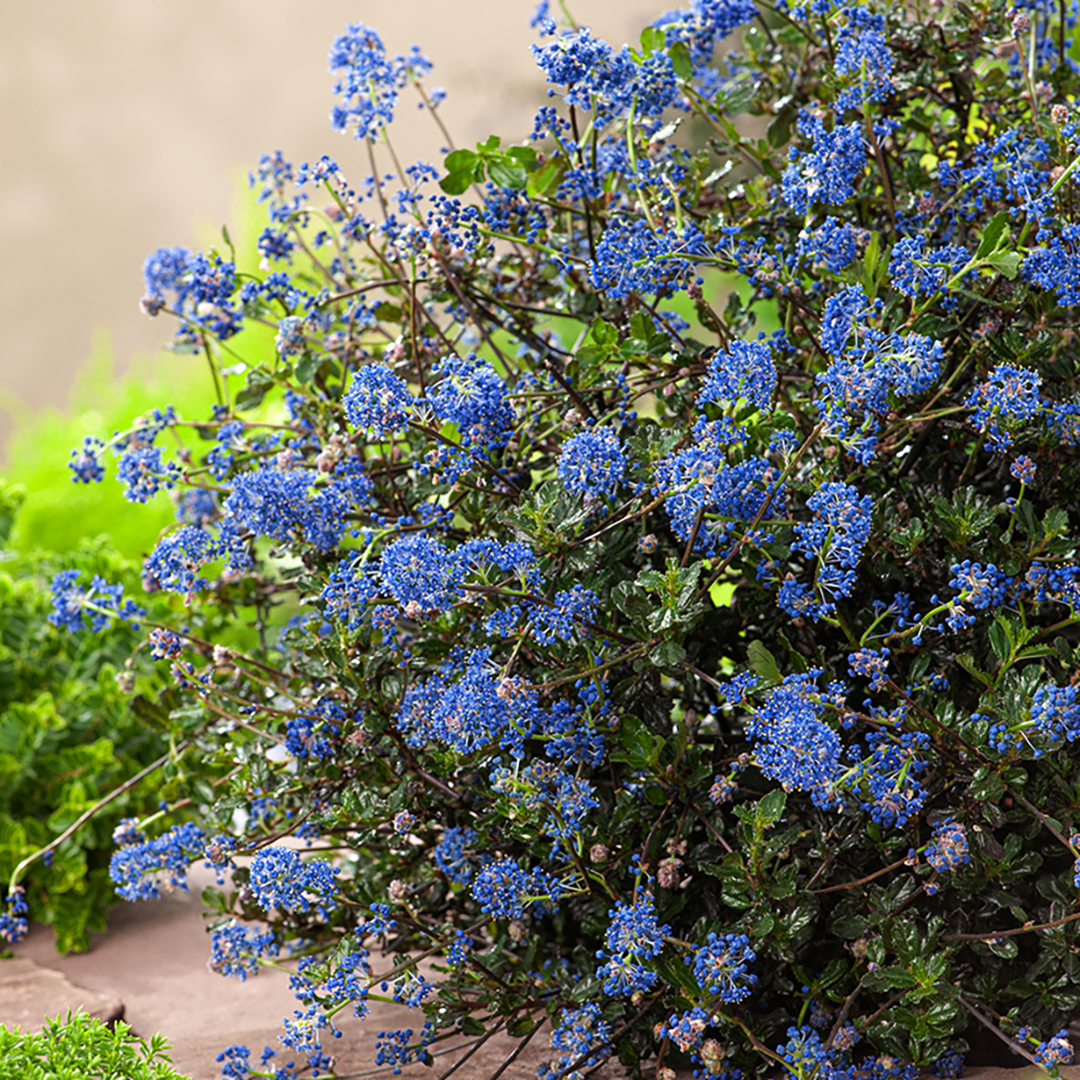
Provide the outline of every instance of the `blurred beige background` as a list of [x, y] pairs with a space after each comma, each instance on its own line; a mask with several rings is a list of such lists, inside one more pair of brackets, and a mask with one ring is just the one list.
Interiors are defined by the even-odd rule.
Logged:
[[[366, 173], [357, 143], [329, 129], [332, 78], [325, 69], [328, 45], [350, 20], [374, 25], [393, 55], [417, 42], [436, 64], [429, 83], [449, 91], [441, 113], [460, 145], [497, 133], [518, 141], [531, 130], [531, 118], [546, 93], [529, 51], [534, 0], [85, 0], [2, 0], [0, 18], [0, 408], [14, 396], [32, 406], [65, 405], [74, 374], [90, 357], [94, 330], [108, 329], [120, 372], [134, 355], [153, 351], [167, 339], [171, 329], [139, 313], [142, 258], [158, 245], [197, 245], [231, 219], [238, 181], [264, 152], [279, 148], [296, 163], [330, 152], [357, 179]], [[616, 45], [637, 41], [641, 27], [670, 5], [662, 0], [572, 0], [574, 17]], [[439, 161], [440, 136], [408, 97], [394, 130], [404, 160]], [[11, 417], [0, 410], [0, 438], [10, 431]]]

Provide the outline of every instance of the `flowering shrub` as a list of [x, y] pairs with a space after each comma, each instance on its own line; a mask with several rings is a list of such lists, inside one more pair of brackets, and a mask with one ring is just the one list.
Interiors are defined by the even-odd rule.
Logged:
[[[1051, 1068], [1072, 1056], [1061, 1025], [1080, 1002], [1076, 649], [1080, 580], [1074, 540], [1080, 413], [1074, 323], [1079, 158], [1071, 4], [799, 5], [693, 0], [619, 51], [540, 4], [535, 55], [551, 91], [528, 140], [453, 148], [438, 165], [399, 163], [388, 132], [407, 92], [440, 119], [421, 53], [392, 57], [371, 27], [350, 25], [330, 51], [339, 97], [332, 126], [359, 139], [359, 178], [328, 157], [298, 166], [268, 154], [251, 178], [270, 216], [250, 269], [231, 251], [160, 250], [147, 259], [145, 311], [177, 318], [175, 349], [204, 355], [220, 399], [211, 417], [183, 418], [166, 406], [72, 453], [74, 481], [92, 483], [112, 467], [132, 502], [174, 496], [179, 518], [144, 561], [145, 591], [170, 597], [173, 618], [144, 624], [148, 645], [186, 702], [170, 715], [194, 803], [164, 832], [125, 822], [110, 873], [123, 896], [153, 896], [205, 857], [232, 887], [206, 893], [220, 916], [211, 961], [224, 976], [254, 977], [262, 963], [292, 964], [298, 1007], [281, 1038], [297, 1062], [328, 1072], [336, 1015], [388, 999], [424, 1012], [422, 1025], [379, 1035], [377, 1064], [397, 1071], [444, 1039], [506, 1030], [525, 1041], [550, 1024], [548, 1078], [579, 1076], [610, 1057], [668, 1078], [682, 1065], [709, 1079], [785, 1069], [792, 1077], [958, 1075], [973, 1030]], [[111, 583], [58, 576], [55, 620], [79, 636], [136, 615]], [[294, 1075], [276, 1056], [233, 1045], [220, 1056], [226, 1077]]]

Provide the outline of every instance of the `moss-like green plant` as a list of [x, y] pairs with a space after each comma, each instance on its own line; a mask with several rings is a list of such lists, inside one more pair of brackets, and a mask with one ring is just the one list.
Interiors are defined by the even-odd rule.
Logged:
[[58, 1018], [49, 1021], [41, 1033], [26, 1032], [16, 1027], [12, 1031], [0, 1024], [0, 1080], [185, 1080], [184, 1076], [173, 1069], [167, 1041], [159, 1033], [147, 1040], [130, 1035], [130, 1027], [122, 1022], [110, 1026], [83, 1013], [69, 1014], [65, 1023]]

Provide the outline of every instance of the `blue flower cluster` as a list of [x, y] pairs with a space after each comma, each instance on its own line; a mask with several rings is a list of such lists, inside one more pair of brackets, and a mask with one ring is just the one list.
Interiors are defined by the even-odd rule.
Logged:
[[625, 475], [628, 462], [621, 445], [618, 432], [611, 428], [590, 428], [580, 434], [572, 437], [563, 444], [557, 467], [558, 477], [563, 486], [572, 493], [582, 495], [587, 499], [605, 501], [612, 498]]
[[967, 832], [962, 823], [947, 818], [933, 827], [933, 841], [926, 849], [924, 854], [927, 861], [939, 874], [953, 873], [961, 866], [969, 863], [970, 857]]
[[384, 128], [392, 122], [399, 91], [408, 81], [429, 71], [432, 65], [415, 47], [408, 57], [388, 58], [383, 42], [376, 31], [363, 23], [348, 24], [344, 33], [335, 38], [329, 53], [329, 70], [338, 76], [333, 92], [341, 99], [331, 112], [331, 124], [335, 131], [345, 132], [351, 130], [357, 139], [376, 139]]
[[9, 895], [0, 899], [0, 939], [9, 944], [13, 944], [22, 940], [27, 934], [29, 927], [28, 915], [29, 911], [25, 896], [25, 890], [20, 886], [15, 886]]
[[992, 448], [1003, 451], [1012, 445], [1014, 428], [1040, 415], [1045, 406], [1040, 393], [1042, 380], [1038, 371], [1004, 363], [996, 366], [985, 381], [974, 388], [964, 405], [973, 412], [972, 420], [978, 431], [988, 437]]
[[763, 336], [754, 342], [737, 340], [726, 350], [720, 351], [709, 361], [706, 378], [698, 394], [699, 408], [706, 403], [733, 405], [741, 399], [745, 399], [758, 408], [767, 411], [771, 410], [778, 379], [772, 348]]
[[603, 981], [603, 991], [610, 996], [629, 996], [637, 992], [650, 990], [658, 981], [657, 973], [644, 965], [662, 953], [665, 936], [671, 934], [671, 926], [660, 924], [656, 916], [654, 898], [651, 893], [642, 892], [633, 904], [621, 903], [609, 911], [610, 922], [605, 935], [606, 952], [599, 951], [596, 958], [606, 960], [597, 973]]
[[342, 398], [342, 406], [350, 423], [359, 428], [368, 429], [377, 439], [403, 431], [414, 404], [414, 400], [405, 382], [384, 364], [370, 364], [361, 368], [354, 374], [346, 392]]
[[495, 918], [522, 919], [529, 910], [536, 914], [557, 910], [563, 887], [558, 878], [537, 867], [530, 872], [523, 871], [514, 860], [505, 856], [491, 861], [477, 872], [472, 887], [472, 895], [483, 912]]
[[124, 585], [111, 584], [99, 575], [94, 576], [89, 587], [77, 584], [82, 572], [74, 568], [57, 573], [51, 582], [52, 606], [49, 621], [52, 625], [77, 633], [85, 629], [89, 619], [89, 629], [95, 633], [102, 631], [119, 619], [137, 628], [146, 610], [130, 599], [123, 599]]
[[659, 233], [646, 221], [639, 217], [610, 222], [597, 246], [590, 272], [592, 283], [612, 300], [624, 299], [633, 294], [663, 298], [672, 296], [693, 270], [695, 256], [708, 255], [708, 249], [700, 232], [694, 225], [686, 225], [680, 233], [673, 230]]
[[706, 994], [728, 1004], [735, 1004], [749, 996], [758, 977], [749, 971], [749, 966], [757, 958], [746, 935], [720, 935], [710, 933], [704, 946], [691, 957], [686, 957], [685, 962], [693, 967], [694, 976], [699, 986]]
[[820, 117], [804, 109], [799, 115], [798, 132], [813, 143], [813, 151], [801, 151], [791, 147], [790, 162], [782, 177], [784, 199], [796, 213], [805, 214], [816, 204], [841, 205], [852, 198], [866, 166], [866, 151], [862, 124], [857, 121], [846, 124], [837, 124], [829, 131]]
[[279, 949], [274, 933], [270, 929], [260, 934], [256, 929], [233, 922], [212, 932], [210, 969], [225, 976], [233, 977], [241, 981], [258, 974], [260, 969], [260, 959], [264, 956], [277, 957]]
[[755, 759], [764, 776], [781, 782], [786, 788], [809, 792], [817, 805], [827, 808], [837, 805], [836, 784], [841, 774], [841, 739], [822, 718], [827, 706], [815, 683], [821, 671], [813, 668], [809, 673], [788, 675], [752, 713], [748, 733], [755, 741]]
[[139, 832], [128, 833], [129, 842], [121, 845], [112, 855], [109, 866], [109, 875], [115, 886], [117, 894], [126, 900], [133, 901], [161, 898], [161, 887], [187, 889], [187, 871], [192, 862], [204, 854], [206, 846], [206, 835], [193, 823], [188, 822], [174, 827], [161, 836], [151, 840], [145, 840]]
[[303, 860], [298, 852], [289, 848], [273, 846], [261, 849], [253, 859], [250, 868], [249, 885], [256, 903], [266, 911], [276, 910], [297, 914], [307, 913], [314, 908], [324, 919], [335, 906], [338, 887], [335, 879], [341, 870], [328, 861], [320, 859]]
[[[558, 1080], [566, 1075], [572, 1078], [582, 1076], [593, 1066], [600, 1064], [608, 1055], [610, 1038], [612, 1029], [609, 1023], [603, 1019], [600, 1004], [591, 1001], [576, 1009], [564, 1009], [553, 1026], [551, 1037], [551, 1048], [561, 1054], [557, 1060], [542, 1066], [539, 1071], [539, 1080]], [[578, 1071], [566, 1072], [574, 1063], [578, 1063]]]
[[156, 315], [170, 302], [168, 294], [172, 294], [172, 310], [181, 317], [177, 335], [180, 341], [191, 346], [198, 345], [203, 331], [224, 342], [242, 329], [243, 315], [233, 302], [237, 281], [236, 265], [216, 255], [210, 257], [179, 247], [158, 249], [146, 258], [143, 269], [146, 291], [142, 305], [147, 314]]

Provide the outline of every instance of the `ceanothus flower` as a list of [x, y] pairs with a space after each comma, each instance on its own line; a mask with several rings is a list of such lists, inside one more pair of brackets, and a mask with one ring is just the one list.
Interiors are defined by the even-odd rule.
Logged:
[[405, 382], [388, 367], [381, 364], [370, 364], [361, 368], [354, 374], [341, 402], [348, 420], [355, 427], [368, 429], [378, 438], [404, 431], [414, 402]]
[[86, 621], [89, 617], [91, 633], [101, 632], [117, 619], [129, 622], [136, 629], [145, 610], [131, 599], [123, 599], [124, 585], [111, 584], [99, 575], [94, 576], [89, 587], [76, 584], [82, 572], [73, 568], [55, 574], [50, 587], [53, 607], [48, 619], [52, 625], [77, 633], [86, 628]]
[[605, 500], [611, 498], [624, 476], [628, 464], [617, 432], [611, 428], [590, 428], [580, 434], [567, 440], [563, 445], [557, 468], [559, 480], [568, 491], [596, 499]]
[[471, 892], [483, 912], [497, 918], [521, 919], [530, 907], [538, 914], [545, 910], [555, 911], [561, 894], [561, 886], [557, 878], [536, 867], [530, 872], [523, 871], [510, 857], [502, 857], [488, 862], [476, 875]]
[[694, 975], [700, 988], [713, 997], [718, 997], [720, 1001], [730, 1004], [738, 1003], [750, 995], [757, 976], [748, 971], [748, 967], [757, 957], [750, 945], [749, 939], [744, 935], [719, 935], [710, 932], [705, 946], [697, 950], [693, 957], [686, 957], [685, 962], [693, 965]]
[[1004, 363], [996, 366], [985, 382], [978, 384], [971, 392], [964, 404], [974, 414], [972, 420], [979, 432], [988, 435], [992, 449], [1004, 452], [1012, 443], [1012, 434], [1009, 428], [1035, 418], [1042, 412], [1045, 406], [1040, 394], [1042, 379], [1038, 371]]
[[450, 551], [434, 538], [424, 533], [414, 533], [395, 540], [384, 549], [380, 564], [381, 579], [385, 587], [406, 612], [413, 616], [448, 610], [460, 596], [460, 584], [466, 569], [456, 551]]
[[620, 903], [608, 912], [610, 921], [605, 937], [606, 952], [597, 952], [597, 959], [607, 959], [597, 974], [603, 981], [604, 992], [612, 996], [630, 996], [636, 992], [650, 989], [658, 980], [658, 974], [643, 965], [662, 952], [665, 936], [671, 934], [671, 926], [660, 924], [656, 916], [653, 895], [643, 891], [633, 904]]
[[324, 919], [336, 905], [337, 884], [335, 878], [340, 872], [339, 868], [323, 859], [303, 860], [297, 851], [279, 846], [262, 848], [253, 859], [250, 869], [249, 886], [257, 903], [265, 910], [277, 909], [282, 912], [305, 913], [314, 907]]
[[866, 147], [861, 123], [837, 124], [829, 131], [819, 117], [806, 110], [801, 110], [798, 124], [799, 133], [813, 142], [813, 151], [799, 151], [793, 146], [790, 151], [790, 162], [782, 177], [783, 198], [796, 213], [806, 214], [813, 204], [841, 205], [852, 198], [866, 166]]

